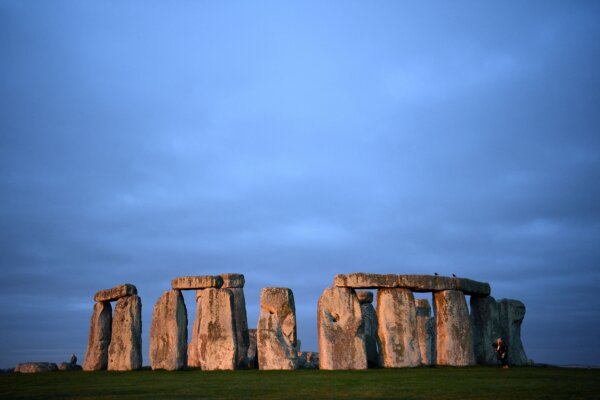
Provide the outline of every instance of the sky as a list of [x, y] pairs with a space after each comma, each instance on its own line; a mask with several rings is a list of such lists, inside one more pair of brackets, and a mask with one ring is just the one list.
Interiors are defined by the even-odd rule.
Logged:
[[[127, 282], [136, 284], [143, 303], [143, 357], [148, 365], [148, 341], [153, 305], [175, 276], [243, 272], [250, 327], [257, 325], [261, 287], [291, 287], [295, 296], [299, 336], [303, 350], [317, 351], [316, 307], [319, 296], [338, 273], [358, 272], [457, 275], [491, 283], [493, 297], [523, 300], [527, 308], [521, 334], [528, 357], [539, 363], [600, 365], [600, 100], [600, 3], [592, 1], [475, 2], [317, 1], [294, 2], [194, 1], [0, 1], [0, 327], [0, 368], [27, 361], [65, 361], [73, 351], [83, 363], [95, 291]], [[193, 293], [185, 294], [191, 326], [195, 309]]]

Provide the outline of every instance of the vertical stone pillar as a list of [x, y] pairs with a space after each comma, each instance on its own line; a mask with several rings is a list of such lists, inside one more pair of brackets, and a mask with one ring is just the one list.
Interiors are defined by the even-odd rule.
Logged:
[[367, 356], [367, 361], [369, 366], [379, 366], [380, 361], [379, 358], [378, 346], [379, 342], [378, 333], [378, 326], [377, 315], [372, 303], [373, 301], [373, 292], [369, 291], [358, 291], [356, 292], [361, 308], [364, 328], [365, 336], [365, 341]]
[[198, 350], [199, 344], [198, 340], [200, 333], [201, 309], [201, 298], [203, 290], [196, 290], [196, 312], [194, 321], [191, 333], [191, 337], [190, 342], [188, 346], [187, 359], [187, 363], [188, 367], [193, 367], [200, 368], [200, 362]]
[[85, 359], [83, 366], [83, 371], [95, 371], [107, 369], [108, 363], [108, 350], [111, 338], [112, 326], [112, 308], [109, 301], [95, 302], [91, 319], [87, 350]]
[[499, 321], [498, 305], [495, 299], [490, 296], [476, 296], [472, 295], [470, 300], [471, 312], [470, 316], [473, 333], [474, 353], [477, 364], [484, 365], [497, 365], [498, 361], [496, 352], [493, 346], [497, 338], [501, 336]]
[[235, 366], [240, 367], [246, 364], [246, 357], [249, 345], [249, 338], [246, 307], [244, 292], [245, 278], [243, 274], [228, 273], [220, 275], [223, 280], [222, 289], [229, 289], [233, 296], [234, 315], [236, 330], [236, 337], [238, 348], [238, 358]]
[[119, 298], [116, 304], [113, 319], [111, 341], [109, 347], [109, 351], [108, 370], [126, 371], [140, 369], [142, 365], [141, 340], [141, 331], [142, 327], [141, 312], [142, 305], [141, 300], [136, 294], [131, 296]]
[[233, 295], [229, 289], [221, 289], [209, 288], [204, 290], [200, 298], [200, 309], [199, 313], [201, 314], [198, 339], [198, 355], [200, 363], [200, 367], [204, 370], [232, 370], [236, 368], [238, 357], [238, 352], [234, 314], [234, 310]]
[[508, 355], [509, 363], [513, 365], [528, 365], [528, 360], [521, 339], [521, 327], [526, 311], [525, 305], [521, 301], [515, 300], [503, 299], [498, 302], [500, 327], [501, 331], [501, 336], [508, 346]]
[[263, 288], [261, 294], [261, 308], [257, 332], [257, 349], [259, 370], [291, 370], [297, 368], [297, 352], [296, 348], [297, 342], [295, 305], [292, 290], [287, 288]]
[[473, 340], [469, 314], [464, 294], [460, 291], [452, 290], [443, 290], [433, 294], [434, 301], [436, 324], [436, 337], [437, 365], [460, 366], [464, 366], [475, 365], [475, 360], [473, 346]]
[[362, 321], [362, 314], [360, 304], [353, 289], [337, 287], [325, 289], [319, 300], [317, 313], [319, 345], [319, 363], [320, 369], [329, 370], [358, 370], [367, 368], [367, 362], [364, 329]]
[[249, 345], [247, 353], [247, 361], [246, 366], [250, 369], [255, 369], [258, 367], [257, 358], [257, 329], [248, 329], [249, 337]]
[[178, 370], [187, 366], [187, 311], [183, 297], [180, 290], [171, 290], [163, 293], [155, 305], [153, 315], [150, 332], [150, 351], [149, 349], [150, 362], [152, 369]]
[[435, 338], [435, 319], [431, 317], [431, 307], [427, 299], [419, 299], [415, 301], [416, 309], [416, 315], [419, 346], [421, 355], [421, 361], [423, 365], [431, 365], [435, 364], [434, 354]]
[[382, 365], [387, 368], [414, 367], [421, 365], [421, 356], [418, 339], [415, 302], [413, 294], [409, 289], [399, 288], [379, 288], [377, 295], [378, 332], [381, 343], [381, 351]]

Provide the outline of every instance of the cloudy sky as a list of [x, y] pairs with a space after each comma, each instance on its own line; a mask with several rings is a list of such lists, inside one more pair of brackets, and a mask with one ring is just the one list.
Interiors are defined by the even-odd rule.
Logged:
[[[600, 364], [600, 186], [600, 4], [596, 2], [417, 2], [306, 2], [0, 1], [0, 348], [0, 368], [24, 361], [64, 361], [73, 350], [83, 362], [95, 291], [128, 281], [137, 286], [143, 303], [144, 364], [148, 364], [147, 343], [153, 305], [175, 276], [239, 272], [245, 274], [248, 316], [252, 327], [258, 320], [260, 288], [282, 285], [294, 289], [302, 349], [317, 351], [316, 306], [319, 295], [337, 273], [355, 272], [456, 274], [491, 283], [494, 297], [520, 299], [528, 306], [522, 336], [528, 356], [537, 362]], [[191, 293], [185, 296], [190, 314], [195, 310]]]

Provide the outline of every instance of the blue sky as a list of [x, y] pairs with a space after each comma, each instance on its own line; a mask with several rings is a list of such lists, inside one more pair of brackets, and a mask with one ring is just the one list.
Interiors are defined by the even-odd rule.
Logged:
[[[95, 291], [129, 281], [137, 286], [142, 298], [145, 364], [152, 307], [173, 276], [244, 272], [249, 321], [256, 326], [262, 286], [292, 287], [296, 300], [299, 336], [306, 350], [317, 350], [316, 307], [318, 297], [338, 273], [357, 272], [455, 274], [489, 282], [496, 298], [517, 298], [528, 306], [522, 335], [528, 356], [538, 362], [600, 364], [600, 303], [596, 291], [600, 283], [600, 66], [600, 5], [596, 2], [375, 2], [162, 2], [0, 1], [0, 301], [0, 367], [10, 367], [21, 361], [65, 361], [73, 350], [83, 359]], [[195, 309], [191, 293], [185, 297], [191, 315]]]

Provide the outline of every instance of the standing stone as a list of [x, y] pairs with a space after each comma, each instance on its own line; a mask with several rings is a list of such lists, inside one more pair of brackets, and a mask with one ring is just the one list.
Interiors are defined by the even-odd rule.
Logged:
[[257, 349], [259, 370], [291, 370], [297, 368], [297, 339], [295, 305], [293, 294], [290, 288], [263, 288], [261, 294], [261, 308], [257, 332]]
[[356, 291], [361, 308], [364, 328], [365, 336], [365, 341], [368, 365], [371, 366], [379, 366], [380, 361], [377, 347], [379, 343], [378, 332], [378, 324], [376, 311], [372, 304], [373, 298], [373, 292], [369, 291]]
[[415, 302], [413, 294], [409, 289], [397, 288], [383, 288], [378, 290], [377, 297], [378, 334], [381, 342], [381, 351], [382, 365], [387, 368], [414, 367], [421, 365], [421, 356], [418, 337]]
[[517, 300], [502, 299], [498, 302], [501, 336], [508, 346], [508, 355], [509, 363], [513, 365], [527, 365], [528, 361], [521, 339], [521, 327], [526, 311], [525, 304]]
[[204, 370], [231, 370], [235, 369], [238, 358], [238, 350], [236, 338], [236, 329], [234, 317], [234, 313], [233, 296], [230, 289], [218, 289], [210, 288], [204, 290], [200, 298], [199, 306], [200, 308], [199, 313], [201, 314], [198, 339], [198, 354], [200, 363], [200, 367]]
[[200, 362], [198, 350], [199, 346], [200, 325], [201, 317], [201, 298], [203, 290], [196, 290], [196, 313], [191, 334], [191, 338], [190, 342], [188, 346], [187, 359], [188, 367], [200, 367]]
[[108, 363], [108, 350], [111, 339], [112, 319], [112, 308], [110, 302], [99, 302], [94, 304], [93, 313], [91, 319], [87, 351], [83, 366], [83, 370], [88, 371], [95, 371], [107, 369]]
[[367, 361], [364, 329], [360, 304], [354, 290], [349, 288], [334, 287], [325, 289], [318, 302], [318, 311], [319, 361], [320, 369], [329, 370], [358, 370], [367, 368]]
[[497, 338], [501, 336], [499, 317], [498, 304], [494, 298], [490, 296], [471, 296], [470, 302], [471, 310], [471, 322], [473, 331], [474, 353], [477, 364], [484, 365], [498, 365], [498, 360], [494, 344]]
[[246, 364], [247, 368], [252, 369], [257, 369], [257, 329], [249, 329], [249, 345], [246, 360], [247, 358]]
[[116, 304], [113, 319], [111, 340], [108, 353], [108, 370], [126, 371], [140, 369], [142, 365], [141, 340], [141, 332], [142, 328], [141, 311], [142, 306], [140, 298], [136, 295], [127, 297], [123, 297], [118, 300]]
[[435, 319], [431, 317], [431, 308], [428, 299], [418, 299], [415, 304], [416, 306], [416, 313], [418, 336], [419, 345], [421, 356], [422, 365], [431, 365], [435, 364], [434, 354], [435, 334]]
[[436, 322], [436, 337], [437, 365], [458, 366], [464, 366], [475, 365], [475, 360], [473, 346], [473, 340], [468, 309], [463, 292], [452, 290], [444, 290], [433, 294]]
[[236, 330], [236, 340], [238, 344], [238, 353], [237, 366], [240, 367], [245, 364], [249, 343], [249, 339], [247, 317], [245, 298], [243, 288], [245, 284], [245, 279], [243, 274], [238, 274], [231, 273], [227, 274], [222, 274], [221, 276], [223, 283], [221, 288], [228, 288], [233, 296], [234, 315]]
[[150, 332], [150, 349], [149, 351], [151, 369], [177, 370], [184, 368], [187, 364], [187, 312], [184, 300], [180, 290], [171, 290], [163, 293], [155, 305]]

